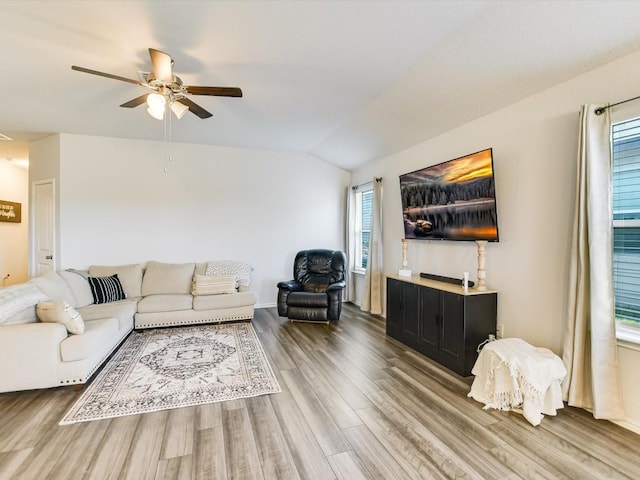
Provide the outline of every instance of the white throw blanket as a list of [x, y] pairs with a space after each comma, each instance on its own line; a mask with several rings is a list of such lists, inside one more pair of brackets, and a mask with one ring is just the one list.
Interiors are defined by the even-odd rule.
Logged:
[[469, 396], [480, 402], [485, 404], [484, 409], [494, 408], [505, 411], [514, 410], [523, 413], [524, 417], [533, 425], [539, 425], [544, 415], [555, 415], [557, 409], [563, 408], [561, 384], [567, 372], [562, 360], [547, 348], [537, 348], [518, 338], [507, 338], [488, 343], [481, 351], [472, 371], [475, 377]]
[[42, 300], [46, 300], [47, 297], [38, 287], [31, 283], [23, 283], [0, 289], [0, 324], [4, 323], [12, 316], [29, 307], [32, 307]]

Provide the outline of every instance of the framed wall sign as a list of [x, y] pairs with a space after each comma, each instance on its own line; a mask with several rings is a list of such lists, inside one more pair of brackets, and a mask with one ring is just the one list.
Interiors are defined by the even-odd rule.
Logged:
[[4, 200], [0, 200], [0, 222], [21, 223], [21, 203], [10, 202]]

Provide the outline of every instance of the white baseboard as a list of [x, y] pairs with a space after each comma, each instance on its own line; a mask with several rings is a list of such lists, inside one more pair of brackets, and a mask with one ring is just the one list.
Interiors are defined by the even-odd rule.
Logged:
[[635, 433], [640, 434], [640, 425], [636, 423], [625, 420], [615, 421], [612, 420], [612, 423], [614, 423], [624, 428], [634, 432]]
[[254, 305], [254, 308], [257, 309], [268, 308], [272, 308], [277, 306], [278, 305], [274, 302], [275, 303], [266, 303], [258, 304]]

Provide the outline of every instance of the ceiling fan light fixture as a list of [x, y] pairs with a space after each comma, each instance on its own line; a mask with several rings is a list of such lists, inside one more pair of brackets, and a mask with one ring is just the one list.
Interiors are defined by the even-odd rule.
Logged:
[[163, 120], [164, 118], [164, 110], [160, 111], [155, 111], [151, 108], [149, 106], [147, 109], [147, 113], [154, 118], [158, 120]]
[[189, 107], [178, 101], [172, 101], [170, 107], [171, 109], [175, 115], [178, 119], [181, 119], [189, 109]]
[[166, 104], [166, 100], [165, 96], [157, 93], [152, 93], [148, 95], [146, 101], [148, 106], [147, 111], [152, 117], [162, 121], [164, 117], [165, 108]]
[[170, 106], [176, 117], [181, 118], [188, 110], [201, 119], [212, 118], [212, 114], [187, 97], [191, 95], [230, 97], [243, 97], [242, 89], [235, 87], [205, 86], [187, 86], [173, 71], [174, 62], [169, 54], [149, 47], [149, 54], [153, 68], [151, 72], [137, 71], [138, 80], [74, 65], [70, 66], [72, 70], [108, 78], [144, 87], [149, 93], [139, 96], [120, 105], [125, 108], [135, 108], [147, 102], [148, 106], [147, 111], [153, 117], [163, 121], [171, 113], [166, 112]]

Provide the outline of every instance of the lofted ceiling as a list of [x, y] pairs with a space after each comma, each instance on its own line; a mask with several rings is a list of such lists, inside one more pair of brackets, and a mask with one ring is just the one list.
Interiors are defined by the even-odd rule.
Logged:
[[[164, 136], [163, 123], [148, 116], [144, 108], [126, 109], [118, 105], [145, 93], [141, 87], [70, 70], [76, 65], [135, 79], [137, 70], [150, 70], [149, 46], [169, 53], [175, 61], [174, 70], [187, 85], [239, 86], [244, 91], [244, 98], [190, 97], [214, 115], [204, 121], [191, 114], [172, 122], [172, 141], [305, 152], [347, 170], [401, 150], [603, 64], [633, 52], [640, 48], [640, 1], [539, 0], [346, 1], [14, 1], [0, 0], [0, 58], [2, 62], [0, 89], [4, 92], [0, 114], [0, 132], [16, 139], [11, 148], [23, 148], [27, 141], [55, 132], [159, 140]], [[0, 157], [8, 156], [5, 150], [11, 142], [0, 141]]]

